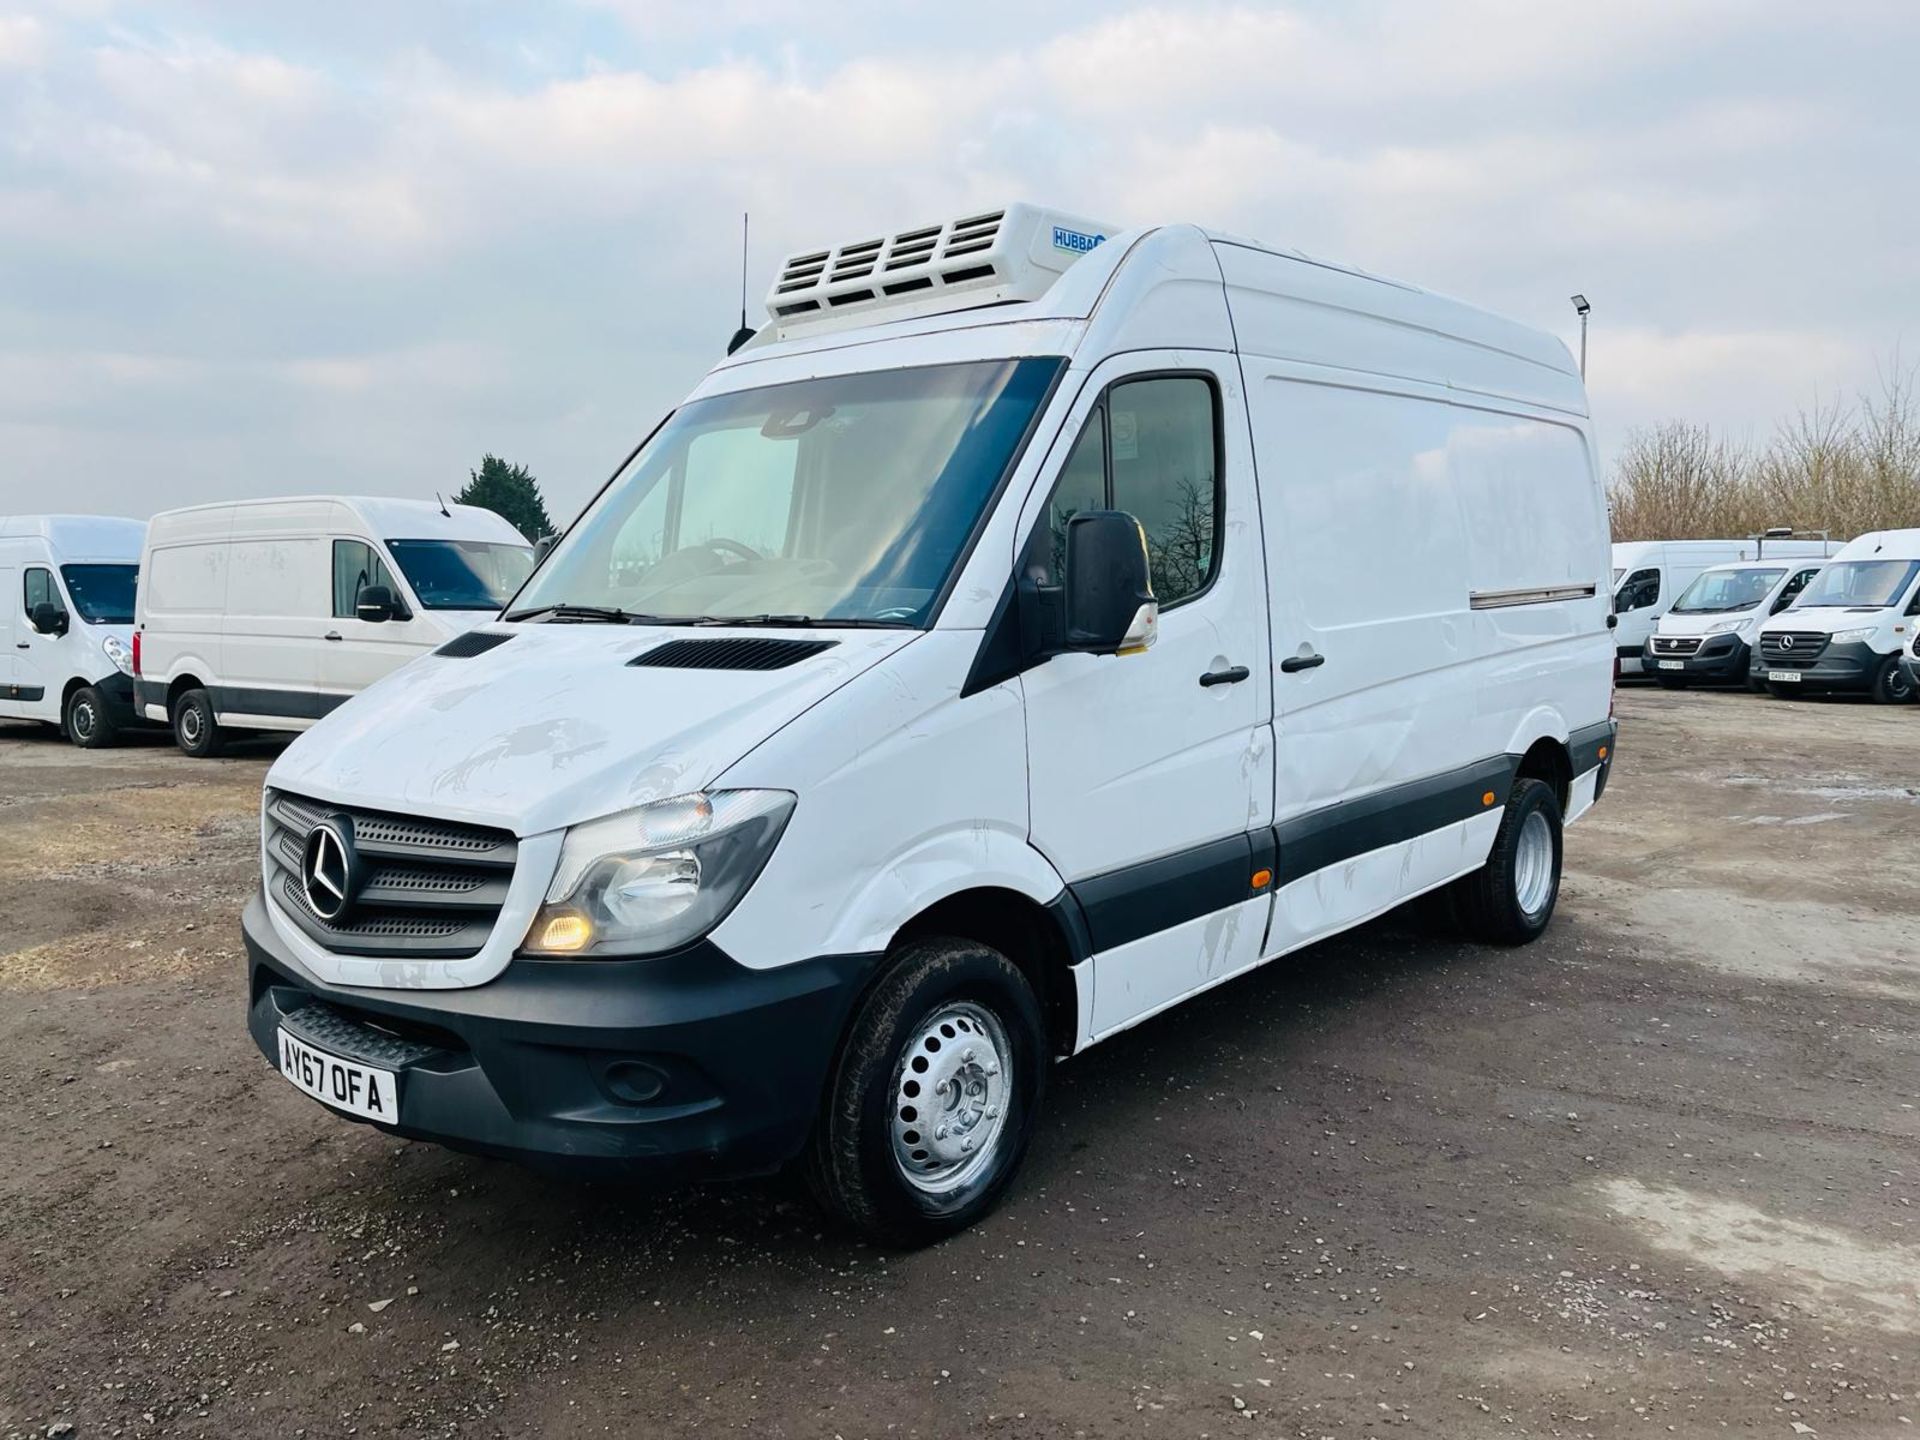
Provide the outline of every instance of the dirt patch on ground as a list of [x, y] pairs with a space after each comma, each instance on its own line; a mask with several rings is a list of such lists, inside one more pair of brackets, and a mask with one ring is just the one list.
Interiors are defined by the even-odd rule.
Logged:
[[0, 727], [0, 1170], [0, 1434], [363, 1435], [1147, 1436], [1910, 1435], [1920, 1415], [1920, 1346], [1912, 1285], [1920, 1236], [1920, 873], [1920, 805], [1910, 796], [1920, 711], [1637, 690], [1623, 694], [1619, 768], [1601, 805], [1569, 835], [1562, 911], [1542, 942], [1517, 953], [1467, 947], [1399, 915], [1229, 985], [1059, 1067], [1027, 1174], [1004, 1209], [967, 1236], [914, 1255], [849, 1244], [782, 1183], [662, 1194], [563, 1183], [340, 1123], [278, 1079], [245, 1036], [237, 911], [256, 881], [253, 827], [264, 754], [206, 764], [158, 747], [86, 755]]

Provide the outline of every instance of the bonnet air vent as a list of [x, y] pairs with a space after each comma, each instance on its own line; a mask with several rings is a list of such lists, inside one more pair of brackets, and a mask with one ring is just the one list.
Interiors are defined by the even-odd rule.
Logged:
[[514, 637], [510, 634], [475, 631], [464, 632], [432, 652], [440, 657], [465, 659], [481, 655], [505, 643]]
[[1015, 205], [794, 255], [781, 264], [765, 301], [781, 338], [811, 327], [867, 323], [869, 313], [931, 314], [1002, 302], [1039, 299], [1070, 265], [1101, 244], [1115, 227], [1029, 205]]
[[785, 668], [835, 646], [837, 641], [743, 637], [674, 640], [644, 652], [627, 663], [632, 667], [756, 671], [769, 671]]

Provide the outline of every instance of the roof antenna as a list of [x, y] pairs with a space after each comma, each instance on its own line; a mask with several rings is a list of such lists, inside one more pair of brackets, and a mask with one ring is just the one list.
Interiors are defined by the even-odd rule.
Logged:
[[438, 491], [435, 491], [435, 499], [439, 506], [441, 515], [447, 518], [452, 518], [447, 508], [445, 502]]
[[740, 327], [735, 333], [728, 344], [726, 354], [732, 355], [752, 339], [757, 332], [747, 324], [748, 244], [749, 213], [743, 211], [742, 224], [741, 306], [740, 317]]

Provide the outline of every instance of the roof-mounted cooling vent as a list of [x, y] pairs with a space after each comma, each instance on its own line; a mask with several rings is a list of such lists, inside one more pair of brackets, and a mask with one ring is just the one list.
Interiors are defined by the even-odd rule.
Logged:
[[865, 323], [883, 309], [888, 316], [934, 313], [1011, 300], [1039, 298], [1073, 262], [1103, 242], [1116, 227], [1023, 204], [791, 256], [781, 266], [765, 302], [780, 337], [845, 317], [845, 323]]

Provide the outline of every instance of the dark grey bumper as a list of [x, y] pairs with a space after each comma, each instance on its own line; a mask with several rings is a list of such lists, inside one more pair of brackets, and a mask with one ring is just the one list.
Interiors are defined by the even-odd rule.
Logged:
[[277, 1064], [277, 1032], [283, 1024], [328, 1052], [398, 1073], [399, 1120], [382, 1130], [552, 1170], [633, 1178], [694, 1178], [771, 1172], [796, 1156], [810, 1132], [832, 1059], [854, 1002], [878, 961], [874, 956], [821, 957], [763, 972], [742, 967], [708, 942], [654, 960], [514, 961], [494, 982], [467, 990], [399, 991], [326, 986], [285, 952], [257, 894], [242, 916], [250, 985], [249, 1029], [262, 1054]]
[[1770, 672], [1794, 672], [1800, 674], [1801, 680], [1784, 683], [1797, 684], [1810, 691], [1864, 691], [1869, 689], [1888, 656], [1858, 641], [1841, 644], [1830, 643], [1812, 660], [1768, 658], [1756, 647], [1750, 661], [1750, 672], [1756, 680], [1766, 680]]
[[[1727, 633], [1707, 637], [1693, 654], [1684, 656], [1663, 654], [1655, 651], [1653, 638], [1647, 641], [1641, 653], [1644, 671], [1653, 675], [1676, 676], [1694, 682], [1743, 683], [1748, 678], [1750, 647], [1738, 634]], [[1678, 669], [1672, 667], [1672, 662], [1678, 662]]]

